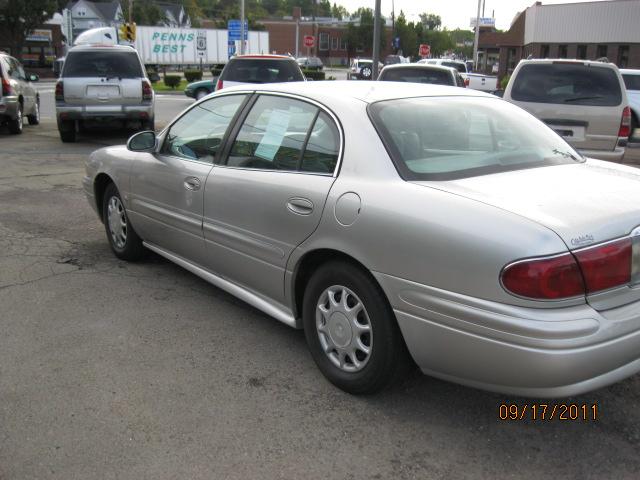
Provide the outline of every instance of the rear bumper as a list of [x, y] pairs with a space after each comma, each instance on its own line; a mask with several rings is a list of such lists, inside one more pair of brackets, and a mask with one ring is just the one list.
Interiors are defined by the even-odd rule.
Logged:
[[7, 117], [13, 119], [17, 116], [18, 108], [18, 97], [14, 96], [5, 96], [0, 98], [0, 117]]
[[562, 397], [579, 394], [609, 385], [640, 371], [640, 304], [636, 303], [604, 312], [597, 312], [586, 304], [573, 307], [538, 309], [516, 307], [460, 295], [378, 273], [376, 277], [387, 294], [410, 352], [422, 371], [430, 375], [474, 387], [503, 393], [536, 397]]
[[580, 153], [587, 157], [602, 160], [616, 162], [620, 163], [623, 159], [625, 152], [625, 147], [617, 146], [614, 151], [594, 150], [587, 150], [579, 149]]
[[56, 104], [56, 115], [58, 122], [70, 120], [110, 120], [114, 119], [129, 120], [152, 120], [154, 117], [154, 106], [152, 102], [151, 104], [125, 105], [78, 105]]

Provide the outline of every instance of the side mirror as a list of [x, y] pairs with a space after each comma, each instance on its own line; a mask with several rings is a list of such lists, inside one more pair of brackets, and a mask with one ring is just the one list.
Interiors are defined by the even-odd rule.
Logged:
[[40, 81], [39, 80], [39, 76], [35, 74], [30, 74], [28, 77], [29, 81], [34, 82]]
[[156, 136], [154, 131], [143, 131], [131, 136], [127, 143], [127, 149], [134, 152], [152, 152], [156, 149], [157, 141]]

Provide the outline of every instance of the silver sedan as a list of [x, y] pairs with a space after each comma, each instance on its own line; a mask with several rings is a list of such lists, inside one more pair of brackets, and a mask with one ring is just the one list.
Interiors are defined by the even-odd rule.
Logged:
[[640, 183], [640, 170], [582, 157], [549, 128], [522, 109], [487, 94], [451, 87], [394, 83], [316, 82], [234, 87], [204, 98], [183, 113], [158, 135], [146, 131], [133, 136], [126, 145], [94, 151], [87, 163], [83, 189], [105, 227], [113, 253], [123, 260], [138, 260], [148, 248], [294, 328], [303, 328], [311, 354], [323, 374], [337, 386], [351, 393], [370, 393], [385, 387], [415, 362], [427, 374], [479, 388], [529, 396], [562, 396], [578, 394], [616, 382], [640, 371]]

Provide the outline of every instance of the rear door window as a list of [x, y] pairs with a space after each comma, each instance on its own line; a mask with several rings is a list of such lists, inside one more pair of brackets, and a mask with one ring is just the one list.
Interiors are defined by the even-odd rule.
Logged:
[[129, 78], [140, 78], [144, 76], [138, 56], [135, 51], [128, 52], [124, 51], [97, 51], [82, 51], [72, 52], [67, 55], [64, 66], [63, 77], [77, 78], [84, 77]]
[[449, 85], [453, 85], [452, 77], [449, 72], [441, 70], [422, 68], [397, 68], [395, 69], [391, 69], [383, 70], [381, 80], [385, 81], [406, 82], [432, 84]]
[[627, 74], [623, 74], [623, 77], [625, 85], [627, 90], [640, 90], [640, 74], [638, 75]]
[[282, 59], [237, 59], [229, 62], [224, 74], [224, 81], [261, 84], [266, 83], [272, 83], [304, 81], [302, 74], [299, 67], [295, 61]]
[[598, 106], [618, 106], [622, 100], [620, 83], [618, 77], [612, 68], [585, 65], [578, 63], [525, 64], [519, 71], [515, 79], [511, 94], [512, 100], [525, 102], [559, 104]]
[[461, 63], [455, 62], [442, 62], [441, 65], [444, 66], [454, 68], [459, 72], [462, 73], [466, 73], [466, 65]]

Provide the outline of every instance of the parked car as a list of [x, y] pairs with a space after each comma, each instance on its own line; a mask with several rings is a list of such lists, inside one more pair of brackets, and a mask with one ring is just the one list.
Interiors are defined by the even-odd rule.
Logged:
[[77, 130], [83, 129], [86, 125], [116, 121], [121, 125], [146, 130], [154, 130], [154, 92], [137, 53], [131, 46], [115, 45], [109, 46], [79, 45], [70, 49], [66, 56], [60, 79], [55, 86], [56, 115], [60, 137], [63, 142], [75, 142]]
[[0, 97], [0, 124], [6, 124], [10, 133], [19, 135], [23, 130], [23, 121], [26, 115], [29, 125], [36, 125], [40, 123], [39, 95], [31, 82], [38, 81], [38, 76], [33, 74], [27, 75], [19, 61], [4, 52], [0, 52], [0, 80], [1, 84]]
[[[351, 65], [347, 73], [347, 80], [372, 80], [373, 70], [373, 61], [370, 59], [354, 59], [351, 61]], [[384, 65], [379, 62], [379, 71], [381, 71]]]
[[434, 84], [454, 86], [465, 88], [465, 83], [461, 76], [456, 69], [449, 67], [433, 65], [403, 64], [385, 66], [378, 77], [378, 81], [411, 82], [415, 83]]
[[295, 59], [289, 56], [277, 55], [245, 55], [232, 57], [223, 69], [216, 83], [216, 91], [236, 85], [292, 82], [305, 81], [305, 78], [298, 64]]
[[424, 59], [417, 62], [418, 64], [439, 65], [455, 68], [461, 75], [465, 81], [466, 86], [473, 89], [488, 92], [494, 91], [499, 87], [497, 77], [481, 74], [468, 72], [467, 67], [467, 62], [449, 59]]
[[480, 388], [531, 397], [575, 395], [616, 382], [640, 370], [640, 170], [630, 167], [585, 158], [531, 114], [492, 95], [455, 87], [379, 82], [364, 95], [360, 84], [345, 81], [293, 83], [225, 89], [194, 104], [159, 133], [142, 132], [130, 138], [127, 146], [112, 146], [93, 152], [87, 161], [83, 189], [102, 222], [113, 253], [123, 260], [134, 260], [150, 249], [292, 327], [303, 328], [311, 354], [325, 377], [351, 394], [374, 392], [400, 377], [409, 354], [426, 374]]
[[631, 114], [622, 77], [614, 64], [596, 61], [572, 60], [534, 59], [536, 60], [523, 60], [516, 66], [503, 95], [503, 99], [523, 108], [539, 118], [585, 156], [618, 162], [622, 160], [630, 131]]
[[301, 69], [315, 70], [319, 71], [323, 70], [324, 66], [320, 58], [316, 57], [301, 57], [296, 60]]
[[184, 91], [185, 95], [192, 98], [199, 100], [205, 96], [215, 91], [215, 87], [218, 77], [214, 77], [211, 79], [206, 79], [190, 83], [186, 87]]
[[385, 58], [384, 62], [384, 66], [399, 64], [401, 64], [410, 63], [408, 58], [400, 55], [387, 55]]
[[620, 72], [622, 74], [631, 111], [631, 128], [630, 141], [640, 142], [640, 131], [637, 130], [640, 128], [640, 70], [625, 69], [621, 69]]

